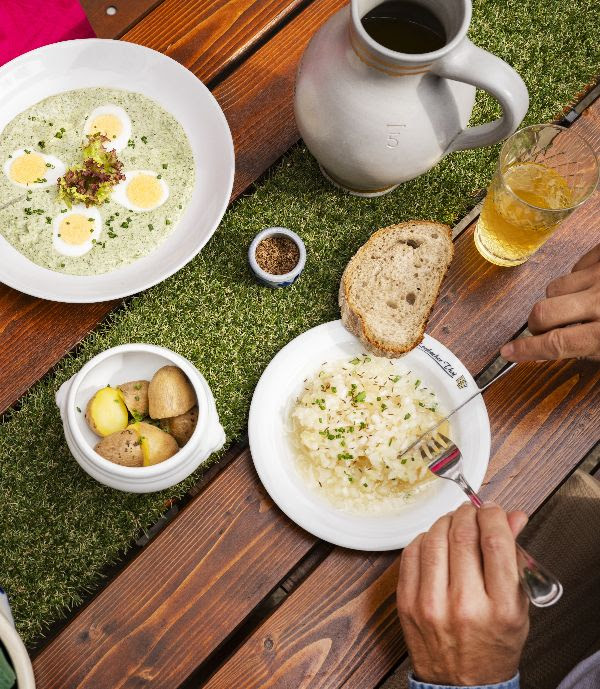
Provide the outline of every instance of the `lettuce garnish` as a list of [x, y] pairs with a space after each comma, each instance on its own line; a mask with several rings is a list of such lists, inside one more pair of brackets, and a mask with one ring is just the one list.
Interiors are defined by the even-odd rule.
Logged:
[[101, 204], [108, 198], [113, 187], [125, 178], [123, 171], [123, 163], [118, 159], [115, 150], [106, 150], [104, 143], [110, 140], [99, 132], [89, 136], [82, 150], [83, 156], [83, 163], [75, 165], [68, 169], [62, 177], [58, 179], [58, 196], [70, 209], [73, 204], [83, 203], [87, 207]]

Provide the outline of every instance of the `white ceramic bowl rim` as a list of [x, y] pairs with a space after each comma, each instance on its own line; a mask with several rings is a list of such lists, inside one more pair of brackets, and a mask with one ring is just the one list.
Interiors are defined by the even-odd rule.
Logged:
[[[306, 258], [306, 248], [302, 239], [293, 231], [283, 227], [271, 227], [263, 230], [256, 235], [249, 248], [249, 259], [252, 269], [258, 276], [266, 281], [275, 283], [284, 282], [294, 278], [301, 273], [305, 266]], [[299, 250], [299, 257], [298, 262], [291, 272], [283, 274], [272, 274], [265, 271], [261, 268], [256, 259], [255, 253], [259, 243], [264, 239], [272, 236], [284, 236], [289, 238], [295, 243]]]
[[[124, 478], [150, 479], [175, 471], [188, 460], [190, 455], [197, 451], [196, 440], [207, 433], [211, 409], [211, 405], [206, 388], [197, 384], [198, 377], [204, 380], [199, 371], [184, 357], [166, 348], [143, 343], [131, 343], [108, 349], [89, 360], [74, 377], [70, 386], [65, 404], [69, 430], [74, 442], [97, 468], [107, 474]], [[107, 358], [136, 351], [151, 353], [168, 359], [183, 370], [195, 390], [200, 411], [196, 427], [188, 443], [173, 456], [161, 463], [146, 467], [125, 467], [106, 459], [93, 450], [79, 429], [76, 415], [76, 396], [79, 388], [90, 371]]]

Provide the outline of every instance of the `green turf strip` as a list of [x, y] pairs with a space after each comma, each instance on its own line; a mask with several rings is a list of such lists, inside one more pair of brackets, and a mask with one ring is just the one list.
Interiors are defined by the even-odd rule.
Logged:
[[[195, 260], [169, 280], [131, 301], [84, 341], [77, 355], [65, 358], [47, 378], [32, 388], [16, 412], [0, 428], [0, 583], [10, 595], [19, 630], [28, 642], [40, 635], [47, 624], [61, 617], [98, 583], [101, 569], [121, 555], [137, 533], [163, 513], [166, 498], [182, 495], [194, 483], [194, 477], [163, 493], [145, 496], [128, 495], [102, 487], [81, 471], [66, 449], [54, 396], [56, 388], [94, 355], [117, 344], [140, 341], [164, 345], [190, 358], [206, 376], [215, 395], [221, 418], [230, 440], [242, 434], [253, 389], [264, 366], [286, 342], [316, 324], [338, 317], [336, 298], [339, 278], [348, 258], [378, 227], [412, 218], [432, 219], [452, 224], [468, 211], [492, 174], [499, 147], [453, 154], [424, 176], [379, 199], [362, 200], [339, 193], [322, 180], [314, 161], [304, 148], [296, 147], [250, 197], [243, 198], [228, 212], [213, 239]], [[522, 74], [532, 98], [526, 124], [552, 120], [600, 70], [600, 3], [596, 0], [477, 0], [470, 38], [478, 45], [503, 57]], [[307, 266], [300, 280], [291, 288], [274, 291], [256, 285], [247, 268], [246, 249], [256, 231], [271, 225], [285, 225], [302, 235], [308, 250]], [[473, 124], [497, 116], [496, 103], [484, 96], [478, 98]]]

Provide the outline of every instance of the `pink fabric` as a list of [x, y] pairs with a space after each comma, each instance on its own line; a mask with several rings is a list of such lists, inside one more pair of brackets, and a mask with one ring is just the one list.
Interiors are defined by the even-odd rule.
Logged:
[[70, 39], [95, 37], [94, 32], [78, 0], [0, 0], [0, 66], [19, 55], [41, 46]]

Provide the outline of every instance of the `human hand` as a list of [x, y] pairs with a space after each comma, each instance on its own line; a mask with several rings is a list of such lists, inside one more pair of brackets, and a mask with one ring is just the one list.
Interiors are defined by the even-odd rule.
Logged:
[[485, 504], [479, 511], [466, 503], [453, 513], [440, 518], [428, 532], [417, 537], [404, 551], [401, 560], [397, 593], [398, 611], [411, 657], [416, 678], [428, 683], [462, 685], [494, 684], [508, 680], [516, 674], [522, 649], [529, 630], [528, 601], [520, 586], [516, 558], [515, 538], [528, 520], [523, 512], [506, 513], [497, 505]]
[[546, 288], [546, 298], [535, 304], [529, 317], [529, 329], [534, 337], [519, 338], [503, 346], [500, 352], [501, 356], [510, 361], [543, 360], [581, 357], [586, 358], [600, 359], [600, 244], [578, 260], [570, 273], [551, 281]]

